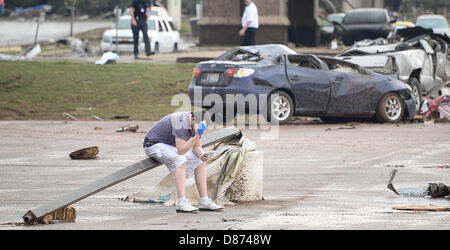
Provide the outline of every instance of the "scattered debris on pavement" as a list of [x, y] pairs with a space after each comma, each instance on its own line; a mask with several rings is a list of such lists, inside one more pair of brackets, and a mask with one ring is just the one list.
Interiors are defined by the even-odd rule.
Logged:
[[30, 60], [34, 58], [42, 52], [41, 46], [39, 44], [33, 45], [35, 46], [30, 47], [22, 52], [18, 55], [12, 55], [4, 54], [0, 54], [0, 62], [1, 60], [8, 61], [17, 61]]
[[66, 112], [64, 112], [63, 115], [64, 116], [69, 118], [73, 120], [77, 120], [79, 119], [74, 116]]
[[119, 57], [117, 53], [111, 52], [107, 52], [102, 55], [101, 60], [97, 61], [96, 62], [95, 64], [99, 65], [103, 65], [107, 64], [116, 63]]
[[71, 206], [68, 206], [64, 208], [56, 211], [56, 212], [47, 215], [40, 221], [38, 221], [38, 223], [42, 223], [49, 224], [53, 223], [56, 220], [66, 222], [75, 222], [77, 215], [76, 209]]
[[353, 125], [345, 125], [347, 126], [342, 126], [338, 127], [330, 128], [325, 129], [325, 131], [339, 130], [342, 129], [353, 129], [357, 128]]
[[129, 126], [126, 126], [116, 129], [116, 132], [126, 132], [124, 131], [131, 132], [137, 132], [139, 129], [139, 125], [135, 124], [133, 124]]
[[110, 117], [110, 119], [130, 119], [130, 116], [124, 115], [117, 115]]
[[61, 39], [56, 42], [59, 44], [64, 44], [69, 46], [72, 50], [72, 52], [80, 56], [85, 57], [91, 57], [94, 55], [88, 39], [86, 39], [82, 40], [75, 37], [69, 37], [65, 39]]
[[391, 171], [390, 176], [387, 187], [389, 189], [399, 196], [412, 197], [430, 197], [435, 198], [444, 197], [450, 195], [450, 190], [445, 184], [441, 183], [430, 183], [426, 186], [415, 187], [409, 188], [396, 189], [392, 183], [399, 169], [395, 169]]
[[98, 146], [94, 146], [92, 147], [84, 148], [71, 153], [70, 156], [71, 159], [96, 159], [99, 152], [99, 150]]
[[104, 120], [104, 119], [99, 117], [95, 115], [91, 115], [93, 116], [89, 117], [97, 120]]
[[448, 95], [442, 95], [433, 99], [429, 97], [426, 97], [422, 105], [421, 113], [423, 116], [425, 120], [430, 119], [450, 119], [450, 96]]
[[450, 211], [450, 207], [438, 206], [433, 205], [429, 205], [427, 206], [399, 206], [393, 207], [393, 209], [398, 210], [404, 210], [421, 211]]

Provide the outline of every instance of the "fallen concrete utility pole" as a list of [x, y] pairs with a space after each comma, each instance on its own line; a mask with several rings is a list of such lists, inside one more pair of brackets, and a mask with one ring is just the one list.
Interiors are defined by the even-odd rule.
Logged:
[[[42, 219], [46, 215], [68, 206], [90, 196], [107, 188], [117, 184], [135, 176], [162, 165], [163, 164], [151, 158], [148, 158], [125, 168], [74, 191], [48, 203], [40, 206], [32, 210], [30, 210], [22, 217], [25, 224], [32, 224]], [[220, 130], [206, 134], [202, 139], [202, 146], [207, 147], [228, 139], [238, 139], [241, 135], [240, 129], [234, 128]]]

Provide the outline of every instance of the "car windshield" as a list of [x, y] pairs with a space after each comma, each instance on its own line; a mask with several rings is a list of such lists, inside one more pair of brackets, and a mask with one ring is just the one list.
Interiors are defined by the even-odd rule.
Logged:
[[[120, 30], [132, 29], [131, 28], [131, 19], [125, 18], [119, 20], [117, 28]], [[147, 22], [148, 26], [148, 30], [150, 31], [152, 30], [156, 30], [155, 20], [149, 19]], [[114, 30], [116, 28], [115, 24], [114, 26]]]
[[156, 31], [156, 27], [155, 20], [149, 19], [147, 22], [148, 26], [148, 30], [151, 31]]
[[[127, 19], [129, 18], [125, 19], [121, 19], [118, 21], [117, 28], [120, 29], [131, 29], [131, 19]], [[115, 28], [116, 28], [116, 26], [112, 27]]]
[[356, 11], [354, 12], [350, 12], [346, 14], [342, 22], [344, 24], [369, 24], [386, 23], [386, 15], [384, 11]]
[[420, 26], [424, 28], [448, 28], [449, 26], [447, 22], [443, 19], [434, 18], [431, 18], [427, 19], [421, 19], [417, 20], [416, 25], [416, 26]]

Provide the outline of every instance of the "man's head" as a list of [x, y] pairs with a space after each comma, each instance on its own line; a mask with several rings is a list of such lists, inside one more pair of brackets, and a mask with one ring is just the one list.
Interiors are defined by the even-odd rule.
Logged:
[[245, 0], [245, 4], [248, 5], [253, 2], [251, 1], [253, 0]]
[[190, 116], [191, 126], [192, 129], [195, 129], [195, 125], [197, 125], [201, 122], [206, 120], [205, 118], [205, 114], [207, 114], [203, 111], [198, 111], [194, 112], [191, 112]]

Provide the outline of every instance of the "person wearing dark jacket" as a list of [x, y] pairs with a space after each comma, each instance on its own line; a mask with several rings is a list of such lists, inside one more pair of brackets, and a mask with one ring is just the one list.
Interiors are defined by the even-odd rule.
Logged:
[[150, 16], [152, 7], [150, 0], [133, 0], [133, 1], [130, 7], [130, 13], [132, 21], [131, 26], [133, 34], [134, 44], [134, 55], [135, 59], [138, 59], [139, 53], [139, 35], [140, 31], [142, 31], [144, 43], [145, 43], [145, 50], [146, 56], [151, 56], [151, 50], [150, 43], [148, 35], [148, 29], [147, 20]]

